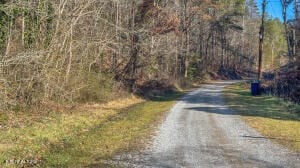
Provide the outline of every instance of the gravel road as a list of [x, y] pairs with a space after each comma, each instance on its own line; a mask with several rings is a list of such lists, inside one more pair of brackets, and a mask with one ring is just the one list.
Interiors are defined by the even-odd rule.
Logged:
[[185, 167], [189, 168], [230, 167], [246, 167], [244, 168], [265, 167], [275, 168], [283, 167], [300, 168], [300, 154], [291, 152], [290, 151], [262, 136], [253, 129], [248, 126], [224, 104], [222, 96], [222, 91], [225, 86], [234, 83], [231, 81], [225, 81], [205, 85], [187, 95], [173, 107], [163, 123], [161, 125], [154, 139], [153, 143], [141, 158], [137, 159], [132, 167], [151, 167], [168, 168]]

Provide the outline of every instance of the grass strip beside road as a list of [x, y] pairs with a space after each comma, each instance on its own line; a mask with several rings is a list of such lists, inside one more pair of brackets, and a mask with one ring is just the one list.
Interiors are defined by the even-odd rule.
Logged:
[[[151, 133], [153, 132], [155, 123], [159, 122], [162, 117], [180, 97], [185, 94], [181, 92], [175, 92], [165, 95], [159, 96], [147, 101], [134, 98], [130, 104], [130, 98], [125, 105], [117, 106], [111, 105], [91, 108], [75, 113], [56, 114], [46, 117], [37, 117], [41, 119], [34, 121], [29, 119], [34, 117], [27, 116], [28, 123], [22, 123], [22, 127], [12, 128], [0, 129], [0, 168], [6, 159], [15, 159], [28, 160], [37, 159], [40, 161], [38, 166], [43, 167], [67, 167], [102, 166], [102, 160], [110, 159], [113, 155], [127, 151], [134, 150], [139, 147], [143, 146], [144, 140], [151, 137]], [[21, 165], [8, 165], [10, 167], [19, 166]]]
[[259, 131], [262, 135], [267, 137], [289, 148], [295, 151], [300, 151], [300, 106], [293, 103], [282, 100], [282, 99], [266, 95], [263, 95], [255, 97], [250, 95], [250, 83], [240, 83], [229, 86], [224, 92], [226, 103], [238, 113], [245, 120], [247, 124]]

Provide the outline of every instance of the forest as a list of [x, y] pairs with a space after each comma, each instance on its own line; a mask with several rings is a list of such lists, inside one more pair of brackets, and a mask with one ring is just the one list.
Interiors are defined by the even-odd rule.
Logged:
[[[299, 167], [300, 142], [300, 56], [300, 9], [295, 21], [288, 20], [286, 16], [287, 5], [297, 4], [298, 0], [282, 0], [283, 18], [277, 18], [261, 9], [259, 1], [255, 0], [0, 0], [0, 167], [174, 167], [262, 167]], [[261, 82], [260, 95], [255, 96], [251, 95], [251, 87], [252, 82]], [[260, 61], [262, 55], [262, 74], [258, 73]], [[275, 1], [263, 0], [270, 5]]]
[[[188, 0], [122, 0], [89, 0], [85, 1], [71, 0], [0, 0], [0, 58], [1, 80], [0, 89], [1, 109], [9, 110], [23, 108], [43, 107], [46, 103], [62, 104], [83, 103], [105, 101], [118, 97], [122, 91], [139, 92], [139, 88], [156, 83], [160, 85], [169, 85], [180, 84], [190, 81], [200, 81], [208, 78], [219, 79], [239, 79], [242, 75], [246, 76], [255, 73], [257, 66], [258, 34], [260, 23], [260, 16], [255, 0], [206, 0], [202, 1]], [[285, 40], [284, 25], [277, 19], [273, 19], [267, 16], [266, 26], [263, 69], [266, 71], [273, 70], [282, 66], [287, 62], [287, 45]]]

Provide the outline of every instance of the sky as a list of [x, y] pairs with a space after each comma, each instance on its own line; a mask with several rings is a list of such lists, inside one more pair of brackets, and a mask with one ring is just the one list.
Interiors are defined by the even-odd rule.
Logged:
[[[278, 18], [282, 21], [283, 20], [282, 13], [282, 9], [281, 0], [267, 0], [267, 4], [266, 11], [272, 18]], [[293, 4], [291, 4], [288, 9], [287, 12], [287, 19], [293, 19], [294, 17], [294, 11]], [[256, 0], [258, 6], [261, 12], [262, 5], [262, 1], [264, 0]]]

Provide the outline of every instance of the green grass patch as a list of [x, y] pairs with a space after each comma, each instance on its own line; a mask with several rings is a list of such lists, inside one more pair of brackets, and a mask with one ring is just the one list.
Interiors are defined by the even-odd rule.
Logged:
[[5, 114], [0, 112], [0, 124], [3, 123], [7, 122], [8, 118], [9, 117]]
[[296, 151], [300, 151], [300, 105], [295, 104], [282, 100], [282, 99], [266, 95], [257, 96], [255, 97], [250, 95], [250, 83], [240, 83], [233, 85], [229, 86], [225, 91], [225, 99], [228, 105], [232, 108], [252, 127], [259, 131], [263, 135], [271, 139], [276, 141], [281, 144], [291, 149]]
[[45, 116], [38, 116], [38, 114], [25, 116], [25, 114], [19, 115], [15, 115], [15, 120], [19, 120], [18, 124], [13, 124], [8, 128], [0, 129], [0, 167], [6, 166], [2, 163], [8, 159], [16, 159], [39, 160], [38, 167], [84, 167], [92, 164], [101, 167], [103, 160], [109, 159], [114, 155], [128, 150], [132, 150], [136, 149], [142, 145], [141, 139], [148, 139], [155, 127], [151, 127], [154, 123], [158, 122], [163, 115], [184, 93], [173, 92], [166, 95], [159, 96], [147, 101], [137, 101], [118, 106], [113, 103], [108, 106], [90, 108], [81, 111], [70, 113], [58, 113], [52, 112]]

